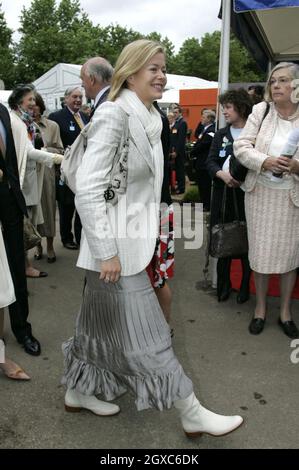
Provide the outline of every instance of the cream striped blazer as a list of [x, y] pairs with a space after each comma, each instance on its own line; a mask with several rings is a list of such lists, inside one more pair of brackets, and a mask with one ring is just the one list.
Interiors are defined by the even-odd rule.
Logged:
[[[100, 260], [106, 260], [116, 255], [119, 256], [122, 268], [121, 275], [133, 275], [142, 271], [149, 264], [154, 252], [158, 230], [158, 219], [163, 173], [163, 157], [162, 146], [159, 164], [154, 165], [150, 144], [144, 132], [136, 115], [123, 107], [128, 116], [130, 142], [129, 146], [128, 159], [127, 189], [125, 195], [120, 196], [118, 204], [114, 206], [107, 205], [104, 197], [104, 193], [110, 181], [110, 174], [113, 164], [113, 159], [119, 145], [123, 144], [124, 116], [117, 102], [104, 102], [95, 112], [86, 150], [81, 164], [76, 175], [76, 190], [75, 203], [83, 226], [80, 250], [77, 266], [85, 269], [100, 272]], [[157, 177], [158, 184], [154, 185]]]

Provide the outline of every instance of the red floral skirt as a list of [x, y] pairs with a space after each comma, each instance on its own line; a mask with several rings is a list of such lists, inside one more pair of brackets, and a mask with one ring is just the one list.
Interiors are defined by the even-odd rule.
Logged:
[[160, 216], [160, 234], [157, 241], [153, 257], [146, 269], [153, 287], [163, 288], [166, 280], [173, 277], [174, 273], [174, 228], [173, 223], [174, 221], [173, 206], [171, 205], [164, 209]]

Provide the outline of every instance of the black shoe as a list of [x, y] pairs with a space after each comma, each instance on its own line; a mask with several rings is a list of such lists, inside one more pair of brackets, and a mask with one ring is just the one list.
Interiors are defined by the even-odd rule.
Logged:
[[76, 250], [78, 249], [78, 245], [75, 242], [71, 241], [73, 242], [69, 242], [63, 243], [63, 246], [68, 249], [72, 250]]
[[56, 256], [52, 256], [54, 257], [49, 257], [47, 258], [47, 262], [51, 264], [52, 263], [56, 262]]
[[227, 287], [229, 288], [224, 288], [218, 296], [218, 302], [226, 301], [229, 297], [232, 290], [231, 287]]
[[240, 290], [237, 296], [237, 303], [240, 304], [244, 303], [249, 299], [250, 295], [249, 290], [245, 289], [247, 290]]
[[39, 356], [41, 353], [41, 347], [39, 341], [36, 339], [31, 335], [28, 335], [24, 337], [22, 341], [19, 341], [22, 345], [24, 348], [25, 352], [31, 355], [35, 356]]
[[278, 323], [280, 327], [281, 327], [283, 331], [289, 338], [294, 339], [299, 338], [299, 332], [297, 327], [293, 320], [281, 322], [283, 321], [279, 318]]
[[259, 318], [253, 318], [250, 323], [249, 326], [249, 332], [252, 334], [257, 335], [261, 333], [263, 331], [265, 323], [265, 319]]

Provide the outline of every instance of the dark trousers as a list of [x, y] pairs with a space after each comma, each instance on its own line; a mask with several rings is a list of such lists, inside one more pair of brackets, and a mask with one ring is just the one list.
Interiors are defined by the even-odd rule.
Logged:
[[3, 228], [3, 236], [5, 244], [7, 256], [15, 291], [16, 301], [9, 306], [9, 311], [12, 330], [18, 341], [22, 342], [23, 338], [27, 335], [31, 335], [31, 325], [27, 320], [29, 312], [27, 286], [25, 271], [25, 260], [23, 234], [23, 215], [18, 205], [12, 192], [6, 183], [0, 183], [0, 218]]
[[[231, 287], [230, 274], [231, 264], [232, 258], [219, 258], [217, 264], [217, 294], [219, 298], [223, 293], [228, 291]], [[240, 292], [244, 291], [249, 290], [250, 277], [251, 271], [249, 263], [248, 256], [244, 255], [246, 256], [241, 257], [242, 271], [242, 278], [240, 288]]]
[[175, 159], [175, 167], [176, 173], [177, 187], [178, 191], [183, 192], [181, 193], [185, 192], [185, 174], [184, 159], [184, 155], [180, 155], [178, 154]]
[[80, 244], [81, 236], [81, 231], [82, 227], [80, 219], [75, 207], [74, 199], [74, 195], [72, 191], [65, 185], [62, 186], [58, 186], [57, 193], [58, 207], [59, 211], [60, 227], [60, 232], [61, 240], [63, 244], [75, 241], [72, 231], [72, 223], [74, 214], [75, 212], [74, 229], [75, 239], [77, 244]]
[[210, 177], [208, 171], [204, 169], [197, 169], [196, 171], [197, 183], [200, 196], [200, 199], [203, 204], [203, 209], [208, 211], [210, 210], [211, 190], [211, 186], [212, 182]]

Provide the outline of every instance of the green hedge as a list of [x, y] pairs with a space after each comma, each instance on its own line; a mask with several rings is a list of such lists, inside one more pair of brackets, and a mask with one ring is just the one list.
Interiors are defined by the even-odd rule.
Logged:
[[183, 202], [200, 202], [200, 197], [197, 185], [193, 185], [195, 186], [190, 186], [184, 195]]

